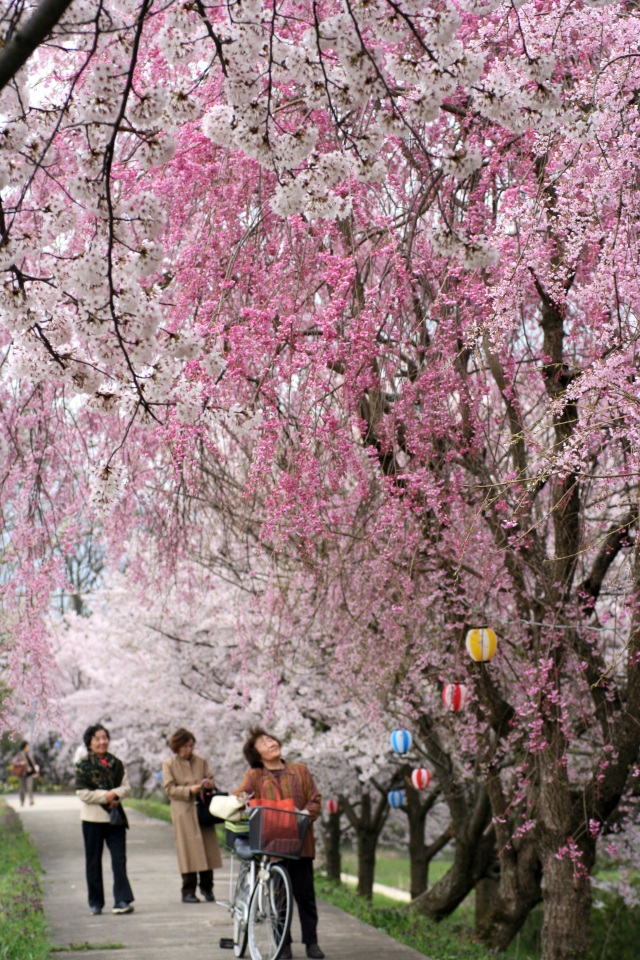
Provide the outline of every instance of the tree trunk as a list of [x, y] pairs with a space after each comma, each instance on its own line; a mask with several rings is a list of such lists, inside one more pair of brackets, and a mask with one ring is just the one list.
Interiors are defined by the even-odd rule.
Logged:
[[407, 801], [407, 810], [409, 830], [410, 882], [410, 891], [412, 900], [427, 890], [428, 883], [428, 867], [427, 850], [424, 839], [426, 816], [426, 810], [421, 803], [418, 791], [408, 785], [406, 789]]
[[590, 877], [578, 863], [578, 870], [567, 856], [559, 860], [556, 852], [551, 852], [544, 858], [544, 918], [542, 934], [542, 953], [541, 960], [584, 960], [590, 945], [590, 933], [591, 891]]
[[493, 879], [491, 874], [480, 881], [476, 888], [476, 934], [491, 949], [505, 950], [522, 927], [530, 911], [541, 901], [541, 870], [536, 841], [532, 835], [519, 841], [513, 841], [508, 849], [503, 848], [500, 864], [499, 880]]
[[328, 815], [327, 819], [322, 821], [323, 836], [324, 842], [324, 859], [326, 872], [328, 879], [336, 882], [340, 882], [341, 874], [341, 862], [340, 841], [341, 837], [340, 820], [340, 812]]
[[373, 809], [371, 796], [366, 790], [362, 791], [359, 803], [359, 817], [353, 805], [346, 796], [340, 795], [340, 805], [357, 837], [358, 874], [357, 894], [369, 900], [372, 899], [375, 868], [375, 862], [378, 839], [386, 821], [389, 808], [386, 796], [387, 790], [378, 787], [381, 797]]
[[369, 830], [364, 827], [358, 831], [357, 838], [358, 866], [358, 877], [357, 894], [369, 900], [372, 899], [374, 879], [377, 842], [378, 837]]
[[415, 899], [411, 907], [418, 912], [439, 919], [451, 914], [485, 874], [490, 863], [495, 855], [495, 835], [491, 826], [491, 808], [486, 790], [480, 786], [473, 800], [473, 808], [462, 791], [455, 789], [455, 780], [450, 776], [450, 784], [443, 778], [443, 792], [452, 815], [451, 832], [455, 844], [453, 864], [445, 876], [432, 887]]
[[480, 928], [483, 920], [487, 916], [494, 906], [498, 896], [499, 884], [499, 880], [488, 877], [484, 877], [476, 884], [475, 891], [475, 922], [476, 932]]
[[453, 864], [443, 878], [431, 888], [414, 900], [412, 907], [422, 914], [441, 919], [451, 914], [474, 888], [479, 879], [485, 874], [488, 865], [494, 855], [494, 834], [486, 834], [480, 838], [474, 837], [471, 842], [456, 837]]

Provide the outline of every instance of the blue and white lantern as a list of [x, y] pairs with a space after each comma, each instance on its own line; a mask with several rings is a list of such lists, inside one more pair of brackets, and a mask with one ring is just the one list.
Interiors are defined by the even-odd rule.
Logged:
[[410, 750], [412, 743], [412, 735], [407, 729], [399, 729], [394, 731], [393, 731], [390, 738], [391, 746], [394, 752], [400, 755], [404, 755]]
[[388, 793], [388, 801], [391, 807], [395, 809], [400, 808], [404, 804], [406, 799], [404, 790], [393, 790]]

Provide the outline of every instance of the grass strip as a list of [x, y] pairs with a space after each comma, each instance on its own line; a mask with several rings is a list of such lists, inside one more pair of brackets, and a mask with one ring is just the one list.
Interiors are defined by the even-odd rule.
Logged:
[[24, 832], [20, 818], [5, 801], [0, 800], [0, 960], [46, 960], [51, 949], [42, 904], [41, 869], [35, 849], [29, 837]]
[[128, 797], [124, 802], [125, 806], [137, 810], [147, 816], [167, 822], [171, 824], [171, 814], [169, 804], [154, 798], [149, 798], [145, 799]]
[[317, 894], [320, 898], [362, 921], [386, 933], [394, 939], [407, 945], [428, 956], [442, 960], [488, 960], [494, 955], [480, 944], [474, 941], [472, 933], [466, 925], [450, 919], [445, 923], [439, 923], [413, 912], [406, 906], [378, 906], [378, 899], [373, 905], [345, 887], [317, 874], [315, 880]]
[[119, 950], [127, 948], [125, 944], [116, 942], [112, 943], [96, 944], [85, 943], [71, 943], [67, 945], [57, 946], [52, 948], [51, 952], [81, 952], [101, 950]]

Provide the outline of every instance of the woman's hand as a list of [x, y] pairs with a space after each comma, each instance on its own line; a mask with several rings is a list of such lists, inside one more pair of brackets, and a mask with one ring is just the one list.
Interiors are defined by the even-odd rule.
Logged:
[[202, 788], [200, 783], [196, 784], [194, 784], [189, 788], [191, 793], [195, 795], [199, 793], [201, 789]]
[[106, 793], [105, 798], [105, 802], [110, 804], [118, 802], [118, 794], [113, 790], [111, 790]]
[[213, 779], [211, 778], [204, 778], [201, 783], [201, 787], [204, 789], [212, 789], [213, 787]]

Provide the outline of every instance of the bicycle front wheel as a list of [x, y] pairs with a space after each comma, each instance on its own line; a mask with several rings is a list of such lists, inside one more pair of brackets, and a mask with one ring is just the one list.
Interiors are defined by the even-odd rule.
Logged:
[[287, 872], [280, 864], [272, 864], [267, 879], [260, 879], [254, 888], [249, 907], [248, 936], [251, 960], [277, 960], [288, 937], [291, 922], [292, 900], [291, 882]]
[[249, 900], [251, 891], [250, 864], [246, 861], [241, 864], [236, 885], [233, 903], [233, 939], [234, 953], [236, 957], [243, 957], [246, 949], [249, 906]]

